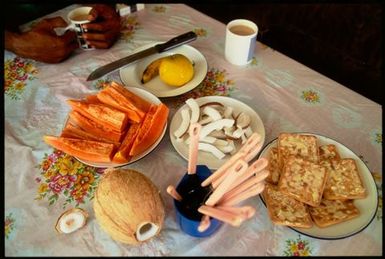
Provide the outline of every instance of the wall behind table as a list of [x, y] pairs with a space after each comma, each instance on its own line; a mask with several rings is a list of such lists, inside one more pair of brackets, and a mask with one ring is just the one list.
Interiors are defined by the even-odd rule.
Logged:
[[383, 49], [382, 30], [382, 22], [383, 8], [381, 4], [273, 4], [246, 3], [233, 4], [217, 0], [212, 0], [208, 3], [189, 3], [190, 6], [226, 24], [233, 19], [242, 18], [253, 20], [259, 27], [258, 40], [315, 70], [378, 103], [382, 104]]

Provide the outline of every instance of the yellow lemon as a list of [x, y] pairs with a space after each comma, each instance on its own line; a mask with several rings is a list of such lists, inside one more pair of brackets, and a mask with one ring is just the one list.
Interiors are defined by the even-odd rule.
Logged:
[[192, 62], [185, 56], [181, 54], [173, 54], [175, 55], [168, 56], [162, 59], [161, 63], [159, 67], [159, 75], [161, 80], [165, 83], [169, 85], [178, 87], [184, 85], [192, 79], [194, 75], [194, 68]]

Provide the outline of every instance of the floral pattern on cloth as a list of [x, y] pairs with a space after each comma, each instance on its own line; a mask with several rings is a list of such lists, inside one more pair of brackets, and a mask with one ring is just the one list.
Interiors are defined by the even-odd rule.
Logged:
[[285, 241], [286, 243], [285, 249], [283, 253], [284, 253], [284, 256], [311, 256], [312, 252], [312, 248], [310, 247], [309, 242], [308, 240], [303, 240], [300, 235], [299, 235], [297, 239], [293, 240], [294, 239], [288, 239]]
[[208, 72], [203, 82], [199, 84], [196, 88], [181, 96], [174, 98], [175, 102], [174, 105], [179, 108], [187, 99], [192, 98], [196, 99], [201, 97], [208, 96], [216, 95], [223, 96], [230, 96], [232, 91], [234, 90], [234, 81], [226, 78], [227, 74], [226, 70], [220, 70], [215, 68], [211, 68]]
[[92, 200], [97, 184], [100, 175], [104, 172], [104, 168], [95, 168], [84, 164], [80, 162], [73, 157], [59, 150], [55, 149], [51, 155], [45, 154], [45, 155], [42, 161], [37, 167], [41, 170], [40, 177], [36, 177], [36, 182], [39, 183], [36, 200], [48, 199], [50, 205], [56, 204], [60, 196], [65, 196], [65, 201], [63, 204], [63, 209], [69, 204], [75, 203], [76, 207], [85, 203], [85, 199]]
[[165, 13], [167, 9], [165, 6], [161, 5], [158, 5], [154, 6], [151, 10], [156, 13]]
[[120, 38], [128, 42], [133, 39], [133, 37], [135, 33], [139, 26], [139, 22], [137, 20], [137, 16], [135, 15], [131, 15], [124, 17], [121, 21], [121, 25]]
[[381, 130], [375, 129], [377, 130], [372, 130], [371, 135], [371, 140], [372, 144], [373, 144], [379, 147], [382, 147], [382, 134]]
[[22, 93], [24, 91], [28, 81], [35, 79], [35, 76], [38, 72], [37, 68], [30, 62], [20, 57], [14, 57], [16, 58], [6, 60], [4, 64], [4, 88], [5, 94], [14, 100], [19, 100]]
[[305, 101], [305, 103], [311, 104], [315, 104], [320, 103], [320, 94], [314, 90], [310, 89], [302, 91], [301, 98], [301, 99]]
[[4, 227], [6, 240], [7, 238], [8, 240], [12, 232], [15, 228], [15, 220], [12, 214], [13, 213], [9, 213], [5, 218], [4, 223]]
[[208, 33], [206, 29], [202, 28], [194, 28], [193, 31], [198, 37], [207, 37]]

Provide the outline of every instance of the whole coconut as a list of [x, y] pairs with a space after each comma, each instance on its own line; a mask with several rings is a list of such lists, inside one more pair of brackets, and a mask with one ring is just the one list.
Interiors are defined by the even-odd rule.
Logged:
[[116, 169], [108, 168], [105, 172], [99, 183], [95, 193], [93, 206], [96, 218], [102, 229], [108, 233], [113, 239], [128, 244], [137, 245], [153, 237], [159, 233], [163, 225], [165, 214], [164, 205], [159, 191], [149, 178], [142, 174], [134, 170], [126, 169]]

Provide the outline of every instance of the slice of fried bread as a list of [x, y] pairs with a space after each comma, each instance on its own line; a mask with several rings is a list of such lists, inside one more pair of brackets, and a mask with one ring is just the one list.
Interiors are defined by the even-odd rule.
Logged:
[[336, 146], [332, 144], [327, 144], [329, 145], [324, 145], [319, 147], [319, 156], [320, 160], [340, 160], [341, 158]]
[[300, 157], [291, 156], [286, 160], [278, 185], [279, 189], [284, 193], [302, 202], [311, 206], [316, 207], [320, 204], [325, 185], [328, 177], [328, 171], [326, 167], [317, 163], [312, 162], [307, 160]]
[[309, 213], [306, 205], [284, 194], [278, 189], [276, 185], [266, 183], [263, 195], [268, 211], [269, 216], [273, 223], [280, 225], [284, 225], [288, 226], [304, 228], [311, 228], [313, 224]]
[[346, 221], [355, 217], [359, 216], [360, 214], [359, 210], [355, 207], [352, 200], [327, 200], [323, 199], [318, 207], [309, 207], [309, 211], [312, 218], [316, 225], [321, 228], [325, 227]]
[[313, 135], [309, 135], [293, 133], [281, 133], [279, 135], [277, 144], [278, 150], [278, 155], [279, 165], [282, 170], [284, 164], [288, 157], [293, 155], [296, 156], [301, 157], [313, 162], [319, 162], [319, 157], [318, 142], [317, 137]]
[[269, 176], [265, 179], [266, 181], [273, 184], [277, 184], [279, 180], [280, 175], [280, 171], [278, 163], [278, 151], [277, 147], [272, 147], [269, 152], [268, 157], [268, 162], [269, 160], [268, 166], [267, 168], [269, 172]]
[[332, 200], [357, 199], [366, 197], [366, 191], [361, 180], [355, 160], [350, 158], [345, 158], [338, 161], [334, 161], [332, 164], [333, 169], [330, 173], [330, 175], [325, 187], [323, 195], [325, 199]]

